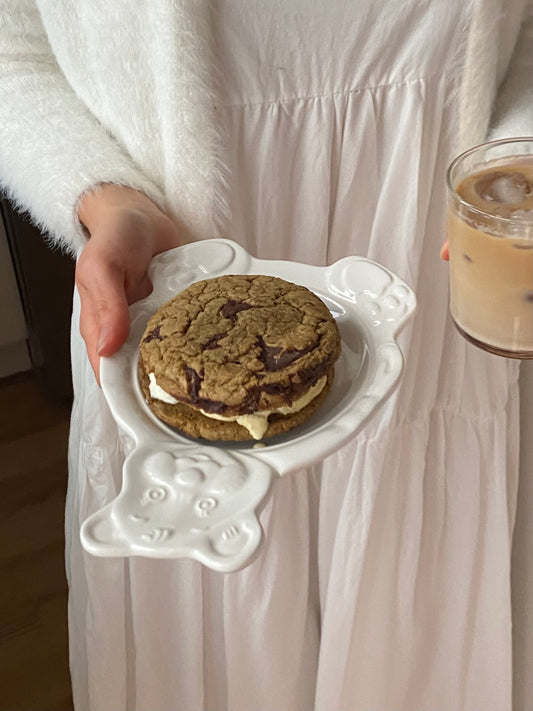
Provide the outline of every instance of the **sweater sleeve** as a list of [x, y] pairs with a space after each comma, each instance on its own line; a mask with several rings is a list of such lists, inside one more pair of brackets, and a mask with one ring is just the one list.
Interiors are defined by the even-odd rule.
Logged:
[[502, 138], [524, 136], [533, 136], [533, 1], [529, 0], [514, 50], [503, 81], [497, 94], [489, 131], [489, 139], [494, 140]]
[[77, 204], [82, 194], [105, 182], [131, 186], [143, 192], [158, 204], [165, 203], [160, 189], [142, 173], [127, 153], [90, 112], [68, 83], [53, 55], [34, 0], [0, 0], [0, 14], [2, 30], [0, 34], [0, 184], [5, 195], [21, 210], [55, 243], [74, 255], [84, 246], [86, 239], [76, 214]]

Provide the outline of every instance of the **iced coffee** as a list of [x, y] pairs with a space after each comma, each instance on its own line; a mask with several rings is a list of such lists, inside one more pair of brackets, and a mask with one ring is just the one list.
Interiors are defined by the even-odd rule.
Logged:
[[533, 139], [515, 139], [490, 143], [471, 150], [456, 159], [448, 170], [449, 208], [447, 231], [450, 257], [450, 306], [453, 319], [458, 329], [468, 340], [490, 352], [510, 357], [533, 358]]

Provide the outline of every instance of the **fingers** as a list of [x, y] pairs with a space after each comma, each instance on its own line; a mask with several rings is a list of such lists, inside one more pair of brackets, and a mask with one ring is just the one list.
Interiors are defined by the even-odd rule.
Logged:
[[440, 254], [440, 258], [446, 261], [449, 261], [449, 250], [448, 241], [445, 241], [441, 248]]
[[130, 323], [127, 298], [124, 283], [124, 274], [120, 269], [104, 264], [98, 265], [89, 262], [88, 267], [77, 270], [77, 284], [81, 302], [80, 327], [80, 332], [85, 342], [89, 359], [97, 381], [100, 385], [99, 370], [101, 356], [110, 356], [118, 350], [128, 337]]

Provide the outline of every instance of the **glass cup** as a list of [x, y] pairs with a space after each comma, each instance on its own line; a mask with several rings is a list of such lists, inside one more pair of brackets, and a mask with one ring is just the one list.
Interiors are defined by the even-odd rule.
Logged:
[[533, 138], [519, 138], [495, 141], [475, 147], [458, 156], [451, 164], [447, 172], [448, 200], [447, 234], [450, 260], [450, 309], [455, 325], [464, 337], [477, 346], [497, 355], [525, 359], [533, 359]]

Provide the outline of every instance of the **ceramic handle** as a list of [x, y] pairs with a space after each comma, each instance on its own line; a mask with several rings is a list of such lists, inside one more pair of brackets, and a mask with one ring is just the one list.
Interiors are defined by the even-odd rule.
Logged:
[[370, 328], [387, 331], [392, 336], [397, 334], [406, 321], [411, 315], [416, 305], [416, 298], [414, 292], [405, 282], [382, 266], [370, 260], [362, 258], [346, 258], [336, 263], [330, 267], [330, 280], [333, 285], [332, 292], [356, 305], [360, 315], [364, 317]]
[[263, 534], [256, 512], [270, 488], [273, 472], [268, 465], [245, 454], [210, 446], [196, 447], [154, 447], [142, 443], [125, 461], [123, 487], [118, 497], [84, 522], [81, 532], [82, 542], [87, 551], [98, 556], [148, 555], [152, 557], [192, 557], [214, 570], [231, 571], [248, 564], [261, 543]]

